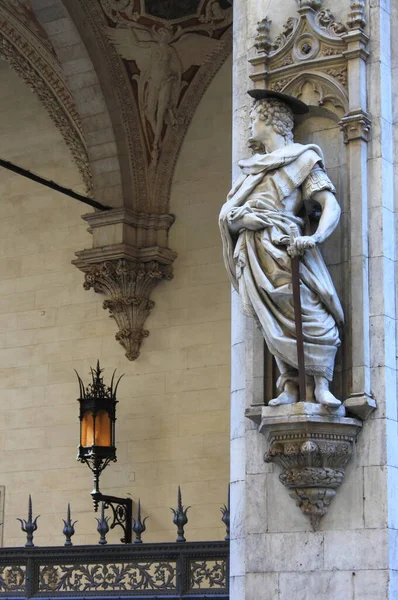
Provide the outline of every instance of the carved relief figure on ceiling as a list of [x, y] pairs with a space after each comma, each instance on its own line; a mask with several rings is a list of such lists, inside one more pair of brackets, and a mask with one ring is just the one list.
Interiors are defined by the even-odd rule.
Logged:
[[[296, 99], [281, 93], [265, 90], [253, 90], [252, 94], [256, 99], [251, 112], [251, 145], [258, 150], [252, 157], [240, 162], [242, 174], [230, 193], [220, 213], [220, 226], [223, 243], [225, 264], [232, 283], [238, 292], [245, 313], [255, 318], [261, 329], [270, 352], [274, 355], [281, 375], [278, 381], [280, 395], [269, 402], [270, 406], [294, 403], [299, 400], [316, 401], [331, 408], [337, 408], [342, 403], [329, 391], [329, 383], [333, 377], [335, 355], [340, 344], [339, 330], [344, 318], [340, 302], [318, 246], [331, 235], [339, 222], [340, 208], [334, 194], [335, 188], [326, 173], [322, 151], [314, 144], [304, 145], [293, 142], [293, 112], [307, 112], [307, 106]], [[301, 322], [306, 383], [306, 398], [299, 398], [298, 379], [299, 357], [298, 353], [299, 335], [295, 307], [292, 257], [300, 256], [297, 286], [301, 297]], [[305, 203], [308, 199], [319, 203], [322, 212], [315, 233], [311, 233], [305, 214]], [[292, 228], [297, 231], [298, 236], [292, 239]]]
[[208, 36], [191, 32], [187, 33], [180, 27], [165, 26], [148, 28], [137, 24], [134, 28], [126, 27], [106, 28], [106, 34], [122, 58], [136, 63], [139, 74], [132, 77], [137, 81], [139, 109], [142, 121], [142, 128], [151, 152], [152, 163], [157, 164], [162, 134], [165, 124], [174, 127], [178, 125], [177, 109], [181, 92], [186, 84], [182, 80], [182, 76], [192, 65], [201, 65], [220, 45], [219, 41]]

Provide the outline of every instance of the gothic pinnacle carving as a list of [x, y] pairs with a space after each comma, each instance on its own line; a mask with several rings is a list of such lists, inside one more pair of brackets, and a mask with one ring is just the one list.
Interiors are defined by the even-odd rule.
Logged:
[[153, 289], [161, 279], [172, 279], [172, 265], [164, 265], [157, 261], [137, 262], [124, 259], [110, 261], [106, 261], [90, 266], [85, 274], [84, 288], [88, 290], [93, 288], [95, 292], [107, 294], [108, 298], [103, 302], [103, 308], [108, 310], [117, 323], [119, 330], [115, 337], [125, 349], [127, 358], [132, 361], [137, 359], [140, 353], [140, 349], [143, 339], [149, 335], [149, 331], [144, 328], [145, 321], [154, 305], [150, 297]]
[[258, 53], [263, 53], [267, 54], [271, 51], [273, 47], [273, 43], [271, 39], [270, 32], [271, 25], [272, 21], [266, 17], [257, 23], [257, 35], [255, 39], [255, 47]]
[[350, 29], [363, 29], [366, 27], [365, 6], [365, 0], [351, 0], [350, 7], [349, 17], [348, 21], [348, 25]]

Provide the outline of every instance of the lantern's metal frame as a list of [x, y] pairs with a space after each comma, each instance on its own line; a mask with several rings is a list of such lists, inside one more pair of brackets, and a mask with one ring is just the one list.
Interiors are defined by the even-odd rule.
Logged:
[[75, 371], [78, 378], [80, 390], [80, 413], [79, 417], [81, 423], [86, 412], [91, 411], [94, 416], [94, 442], [95, 440], [95, 421], [96, 413], [100, 410], [106, 410], [111, 420], [111, 445], [107, 447], [94, 445], [87, 447], [81, 445], [82, 423], [80, 427], [80, 442], [77, 460], [88, 465], [94, 477], [94, 487], [91, 493], [95, 512], [97, 512], [100, 503], [104, 503], [104, 508], [112, 509], [112, 522], [109, 528], [120, 526], [124, 533], [122, 543], [128, 544], [132, 542], [132, 530], [133, 520], [132, 516], [133, 502], [131, 498], [121, 498], [116, 496], [101, 494], [99, 487], [100, 475], [110, 462], [117, 462], [115, 442], [116, 401], [116, 394], [119, 383], [123, 375], [119, 378], [114, 386], [116, 369], [113, 373], [110, 386], [104, 384], [99, 362], [98, 360], [96, 369], [91, 368], [92, 381], [86, 388], [78, 373]]

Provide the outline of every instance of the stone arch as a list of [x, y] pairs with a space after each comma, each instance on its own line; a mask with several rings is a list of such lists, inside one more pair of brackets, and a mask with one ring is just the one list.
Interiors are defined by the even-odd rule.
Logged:
[[[42, 26], [55, 50], [58, 59], [76, 103], [82, 125], [92, 172], [95, 199], [111, 206], [121, 206], [123, 202], [122, 180], [123, 176], [119, 156], [127, 155], [120, 147], [120, 141], [116, 142], [115, 125], [108, 110], [109, 100], [103, 92], [103, 82], [98, 79], [96, 67], [92, 60], [89, 44], [75, 25], [80, 23], [80, 27], [84, 28], [83, 15], [71, 15], [65, 3], [61, 0], [49, 0], [44, 7], [40, 0], [30, 0], [36, 18]], [[89, 36], [89, 28], [85, 27], [85, 36]], [[75, 10], [80, 11], [78, 6]]]

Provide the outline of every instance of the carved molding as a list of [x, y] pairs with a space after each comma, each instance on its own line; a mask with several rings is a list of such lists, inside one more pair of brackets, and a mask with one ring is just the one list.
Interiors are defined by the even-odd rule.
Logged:
[[330, 504], [344, 480], [345, 468], [351, 458], [356, 437], [362, 426], [360, 421], [345, 417], [345, 412], [343, 407], [334, 413], [319, 405], [301, 403], [279, 407], [263, 407], [259, 431], [268, 436], [269, 449], [264, 458], [265, 462], [272, 462], [280, 466], [282, 470], [279, 478], [304, 515], [309, 518], [313, 530], [317, 530], [321, 519], [327, 512]]
[[83, 286], [87, 290], [91, 289], [107, 296], [103, 303], [103, 308], [108, 310], [118, 326], [116, 340], [126, 349], [126, 357], [130, 360], [137, 360], [143, 339], [150, 334], [144, 327], [147, 318], [155, 303], [151, 299], [151, 293], [159, 281], [172, 279], [172, 265], [177, 255], [167, 247], [168, 230], [174, 221], [173, 215], [165, 214], [160, 215], [140, 213], [124, 209], [114, 209], [109, 211], [92, 213], [83, 216], [89, 226], [89, 230], [93, 235], [93, 249], [76, 252], [77, 259], [72, 263], [84, 272], [85, 278]]
[[26, 27], [9, 11], [5, 7], [0, 5], [0, 57], [7, 61], [10, 65], [30, 88], [35, 92], [62, 136], [71, 153], [72, 157], [80, 172], [88, 194], [92, 195], [92, 181], [89, 160], [80, 120], [73, 97], [66, 84], [59, 64], [50, 46], [45, 44]]

